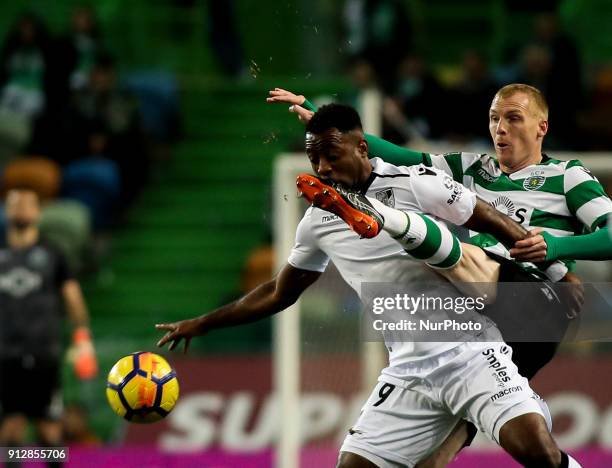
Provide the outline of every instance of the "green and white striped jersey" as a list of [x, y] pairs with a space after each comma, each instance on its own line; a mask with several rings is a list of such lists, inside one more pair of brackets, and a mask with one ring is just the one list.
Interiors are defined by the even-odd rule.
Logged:
[[[502, 173], [496, 158], [485, 154], [463, 153], [449, 153], [441, 155], [425, 155], [425, 164], [441, 169], [473, 191], [481, 198], [528, 229], [539, 227], [556, 236], [568, 236], [594, 231], [605, 223], [612, 210], [612, 202], [605, 192], [601, 184], [579, 160], [561, 161], [544, 155], [541, 163], [530, 166], [511, 174]], [[471, 242], [491, 252], [509, 258], [508, 250], [490, 235], [470, 232]], [[557, 269], [553, 274], [552, 280], [560, 279], [567, 270]], [[526, 269], [536, 268], [533, 264], [524, 263]], [[571, 270], [574, 262], [565, 262]]]

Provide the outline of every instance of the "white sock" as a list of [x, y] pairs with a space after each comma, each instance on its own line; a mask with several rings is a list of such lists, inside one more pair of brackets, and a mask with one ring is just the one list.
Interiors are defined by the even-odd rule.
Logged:
[[383, 216], [384, 220], [383, 230], [389, 233], [403, 247], [410, 250], [429, 240], [428, 233], [428, 226], [422, 217], [415, 212], [405, 212], [385, 205], [377, 199], [367, 197], [374, 208]]
[[408, 219], [405, 213], [399, 210], [387, 206], [375, 198], [366, 197], [373, 206], [384, 218], [384, 223], [383, 230], [388, 232], [392, 236], [398, 236], [404, 234], [408, 226]]
[[402, 211], [388, 207], [378, 200], [368, 197], [371, 204], [384, 218], [383, 230], [389, 233], [413, 258], [424, 261], [431, 266], [438, 268], [452, 268], [461, 258], [462, 252], [459, 241], [445, 225], [439, 225], [429, 218], [416, 212]]

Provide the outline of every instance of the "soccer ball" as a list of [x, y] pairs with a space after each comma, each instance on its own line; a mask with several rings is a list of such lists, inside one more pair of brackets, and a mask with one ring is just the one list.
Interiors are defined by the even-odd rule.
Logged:
[[108, 401], [113, 411], [130, 422], [141, 423], [151, 423], [162, 419], [174, 408], [179, 395], [179, 385], [175, 372], [164, 358], [156, 354], [148, 352], [136, 352], [120, 359], [111, 369], [108, 376], [106, 393]]

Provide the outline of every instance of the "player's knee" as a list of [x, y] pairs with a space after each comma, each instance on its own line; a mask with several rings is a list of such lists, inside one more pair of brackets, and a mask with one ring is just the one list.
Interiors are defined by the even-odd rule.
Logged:
[[561, 453], [546, 427], [545, 419], [540, 414], [534, 413], [528, 413], [508, 421], [502, 428], [499, 435], [501, 446], [518, 461], [526, 467], [558, 467], [561, 462]]
[[560, 466], [561, 462], [561, 453], [554, 443], [551, 444], [543, 442], [545, 443], [538, 443], [534, 444], [527, 453], [524, 453], [519, 461], [526, 467], [531, 468], [531, 467], [536, 468], [556, 468]]
[[378, 468], [376, 465], [365, 458], [361, 456], [351, 452], [346, 452], [341, 452], [337, 463], [336, 468]]
[[515, 446], [511, 452], [514, 458], [526, 467], [556, 468], [560, 466], [561, 460], [561, 452], [548, 434], [543, 434], [526, 437], [526, 443]]

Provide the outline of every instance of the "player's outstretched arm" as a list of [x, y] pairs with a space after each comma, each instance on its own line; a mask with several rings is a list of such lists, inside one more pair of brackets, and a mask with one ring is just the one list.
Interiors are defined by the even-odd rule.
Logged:
[[157, 324], [156, 329], [168, 331], [156, 344], [161, 347], [170, 342], [169, 350], [173, 350], [179, 345], [181, 340], [185, 340], [184, 350], [186, 352], [192, 337], [203, 335], [214, 329], [229, 327], [257, 321], [279, 312], [293, 304], [303, 292], [309, 286], [319, 277], [321, 273], [299, 269], [287, 264], [274, 279], [262, 284], [240, 299], [202, 316], [173, 323]]
[[[379, 157], [390, 164], [409, 166], [423, 163], [431, 167], [429, 155], [396, 145], [379, 137], [366, 133], [365, 137], [368, 143], [368, 151], [371, 157]], [[266, 101], [270, 103], [281, 103], [290, 104], [289, 111], [295, 113], [301, 122], [306, 123], [310, 120], [317, 109], [304, 95], [298, 95], [290, 91], [279, 88], [275, 88], [269, 91], [269, 95]]]

